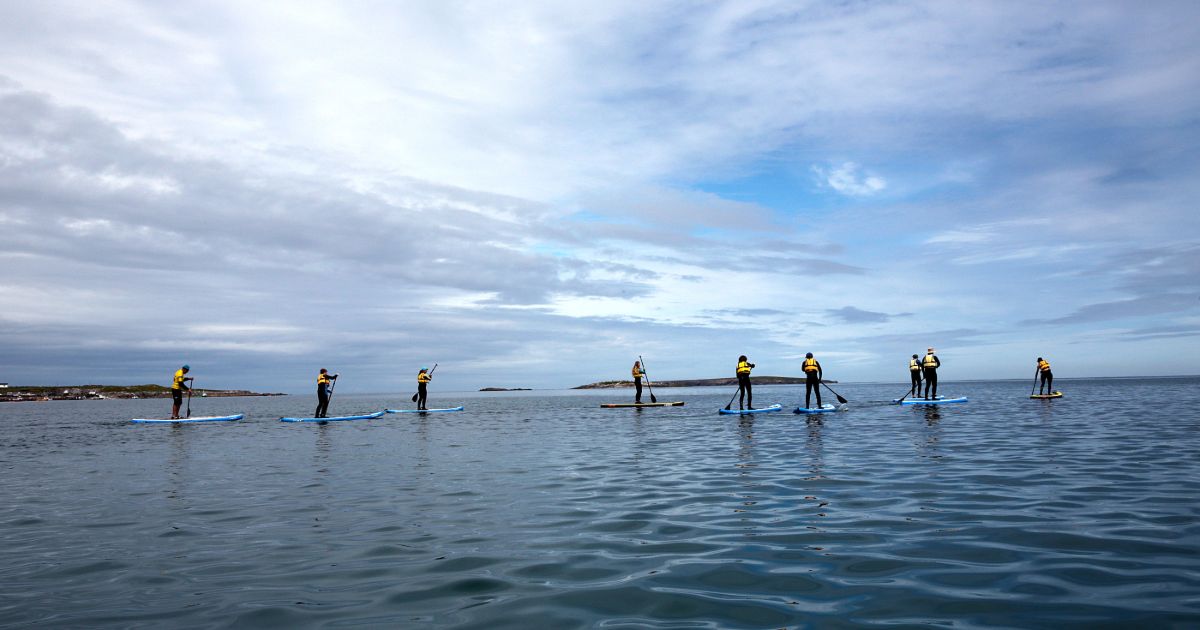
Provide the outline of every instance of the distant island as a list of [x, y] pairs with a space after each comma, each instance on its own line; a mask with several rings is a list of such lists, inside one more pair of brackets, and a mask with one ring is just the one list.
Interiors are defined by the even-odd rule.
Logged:
[[[65, 386], [10, 386], [0, 391], [0, 402], [44, 401], [51, 400], [89, 400], [155, 398], [167, 398], [171, 396], [170, 387], [159, 385], [148, 384], [127, 386], [95, 385]], [[243, 390], [194, 389], [191, 396], [195, 397], [283, 396], [281, 393], [259, 393]]]
[[485, 387], [480, 389], [477, 391], [484, 392], [491, 392], [514, 391], [532, 391], [531, 388], [513, 388], [491, 387]]
[[[732, 377], [725, 378], [678, 380], [651, 381], [650, 385], [654, 387], [689, 387], [712, 386], [737, 386], [737, 379]], [[805, 377], [763, 376], [754, 376], [752, 380], [754, 385], [799, 384], [803, 384], [807, 381]], [[578, 386], [571, 389], [601, 389], [632, 388], [635, 384], [630, 380], [616, 380], [612, 381], [604, 381]], [[823, 380], [824, 383], [837, 383], [837, 380]]]

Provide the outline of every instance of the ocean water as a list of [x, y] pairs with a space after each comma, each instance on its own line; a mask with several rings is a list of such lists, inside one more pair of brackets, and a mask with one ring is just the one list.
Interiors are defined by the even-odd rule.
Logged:
[[[659, 389], [659, 400], [685, 400], [684, 408], [604, 410], [598, 403], [632, 399], [630, 391], [475, 393], [431, 392], [430, 406], [466, 405], [466, 412], [317, 425], [280, 423], [278, 416], [311, 414], [313, 397], [193, 399], [193, 415], [248, 414], [242, 422], [178, 426], [129, 424], [129, 417], [163, 416], [169, 400], [0, 403], [0, 627], [848, 628], [853, 627], [1196, 628], [1200, 619], [1200, 378], [1130, 380], [1058, 380], [1062, 400], [1028, 400], [1028, 382], [942, 383], [942, 394], [970, 396], [970, 403], [926, 408], [888, 405], [906, 385], [835, 384], [851, 402], [846, 411], [815, 418], [779, 413], [745, 417], [717, 415], [732, 389]], [[411, 406], [407, 392], [394, 396], [334, 395], [331, 414]], [[797, 406], [802, 387], [756, 387], [756, 403]]]

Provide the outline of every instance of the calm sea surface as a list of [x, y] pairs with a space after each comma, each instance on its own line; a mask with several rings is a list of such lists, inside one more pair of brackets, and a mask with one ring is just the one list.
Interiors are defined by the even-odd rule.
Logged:
[[[906, 385], [834, 385], [851, 403], [847, 411], [809, 420], [789, 412], [742, 418], [718, 415], [732, 389], [656, 389], [659, 400], [685, 400], [683, 408], [602, 410], [599, 402], [632, 400], [631, 391], [431, 394], [430, 406], [467, 405], [462, 414], [403, 415], [328, 425], [280, 423], [279, 415], [311, 415], [313, 397], [194, 399], [193, 415], [247, 414], [242, 422], [182, 426], [129, 424], [130, 417], [165, 415], [169, 400], [0, 403], [0, 627], [190, 627], [719, 628], [917, 626], [1057, 628], [1200, 627], [1200, 378], [1133, 380], [1057, 380], [1063, 400], [1028, 400], [1028, 382], [942, 383], [942, 394], [970, 396], [970, 403], [921, 409], [888, 404]], [[345, 414], [411, 405], [407, 393], [394, 396], [335, 395], [330, 413]], [[802, 387], [756, 387], [756, 403], [797, 406]]]

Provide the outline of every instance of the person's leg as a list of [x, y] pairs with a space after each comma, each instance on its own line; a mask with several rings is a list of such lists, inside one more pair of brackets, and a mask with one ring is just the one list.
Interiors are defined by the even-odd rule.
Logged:
[[820, 388], [820, 380], [818, 376], [814, 375], [811, 377], [812, 381], [812, 386], [815, 391], [816, 395], [817, 404], [817, 408], [821, 408], [823, 406]]
[[738, 397], [739, 405], [739, 409], [744, 409], [744, 400], [748, 383], [743, 377], [739, 376], [738, 381], [739, 386]]
[[1047, 393], [1053, 393], [1054, 391], [1052, 384], [1053, 380], [1052, 372], [1046, 370], [1045, 377], [1047, 389]]
[[750, 379], [747, 375], [746, 382], [746, 386], [747, 404], [747, 408], [754, 409], [752, 399], [753, 395], [752, 392], [752, 388]]
[[920, 371], [910, 371], [911, 383], [911, 387], [910, 396], [914, 397], [918, 396], [921, 390], [921, 382]]
[[927, 379], [932, 387], [932, 397], [936, 400], [937, 394], [937, 377], [936, 370], [932, 370], [930, 374]]
[[182, 403], [182, 390], [173, 389], [171, 390], [173, 402], [171, 416], [172, 419], [176, 419], [180, 417], [179, 414]]
[[641, 403], [642, 391], [642, 387], [641, 378], [635, 378], [634, 382], [636, 390], [635, 399], [635, 403]]

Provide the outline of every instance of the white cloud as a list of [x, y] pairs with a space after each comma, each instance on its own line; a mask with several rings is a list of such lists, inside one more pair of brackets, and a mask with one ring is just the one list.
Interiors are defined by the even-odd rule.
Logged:
[[864, 171], [859, 165], [853, 162], [845, 162], [837, 166], [825, 167], [813, 165], [813, 170], [825, 185], [844, 195], [859, 197], [871, 196], [883, 191], [887, 186], [887, 182], [882, 178]]

